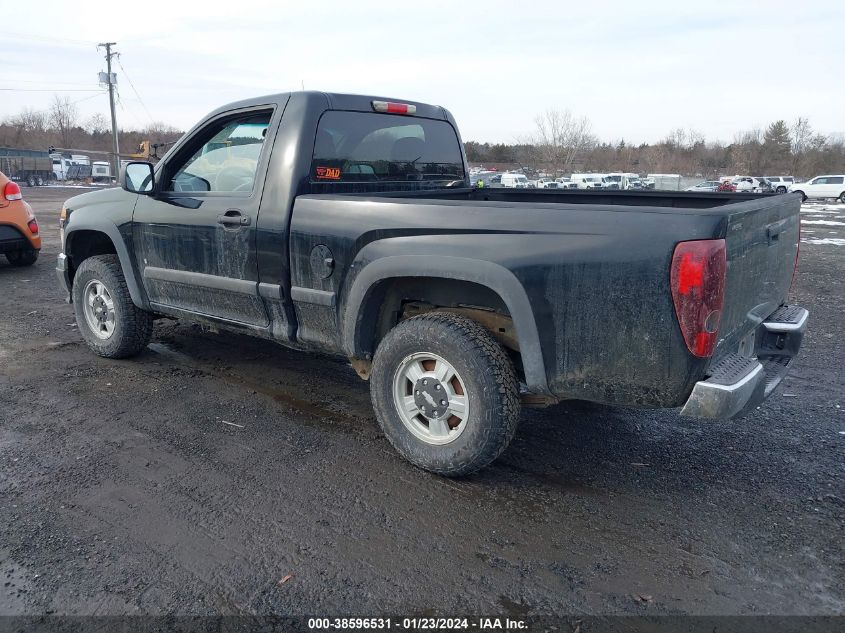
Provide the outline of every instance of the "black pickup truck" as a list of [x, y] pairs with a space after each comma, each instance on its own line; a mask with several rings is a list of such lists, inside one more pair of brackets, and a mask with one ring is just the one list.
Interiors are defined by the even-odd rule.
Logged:
[[798, 255], [800, 197], [796, 196], [471, 188], [462, 142], [451, 114], [442, 107], [363, 96], [302, 92], [245, 100], [217, 109], [182, 138], [156, 166], [136, 161], [124, 166], [120, 188], [88, 193], [68, 200], [62, 212], [62, 245], [57, 271], [87, 345], [102, 357], [121, 358], [137, 354], [149, 343], [154, 318], [173, 317], [228, 328], [298, 348], [347, 356], [360, 376], [370, 381], [374, 410], [385, 435], [401, 454], [421, 468], [452, 476], [469, 473], [493, 461], [512, 440], [522, 405], [548, 405], [565, 398], [643, 407], [681, 407], [685, 416], [723, 418], [744, 414], [759, 404], [777, 385], [800, 346], [808, 312], [786, 302]]

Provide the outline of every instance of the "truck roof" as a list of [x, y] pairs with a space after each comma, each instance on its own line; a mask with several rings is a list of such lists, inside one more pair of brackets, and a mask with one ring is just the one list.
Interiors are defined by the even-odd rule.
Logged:
[[382, 96], [373, 96], [323, 92], [317, 91], [297, 91], [260, 96], [234, 102], [221, 106], [208, 115], [213, 116], [230, 110], [284, 102], [289, 98], [302, 102], [307, 107], [317, 107], [324, 109], [345, 110], [350, 111], [373, 112], [372, 101], [380, 101], [407, 104], [416, 106], [416, 112], [413, 116], [444, 120], [451, 120], [450, 114], [443, 107], [404, 99], [390, 98]]

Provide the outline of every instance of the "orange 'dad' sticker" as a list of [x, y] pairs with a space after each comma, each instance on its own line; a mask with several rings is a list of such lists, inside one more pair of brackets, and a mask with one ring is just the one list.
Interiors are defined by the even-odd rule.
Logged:
[[322, 179], [327, 179], [338, 180], [341, 176], [341, 172], [340, 168], [328, 167], [321, 167], [316, 167], [316, 172], [317, 178]]

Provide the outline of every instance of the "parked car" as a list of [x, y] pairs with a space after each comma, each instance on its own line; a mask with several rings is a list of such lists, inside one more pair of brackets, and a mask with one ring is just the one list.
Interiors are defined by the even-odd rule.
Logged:
[[736, 192], [749, 193], [756, 192], [759, 188], [759, 182], [756, 178], [745, 176], [737, 176], [731, 181], [734, 186]]
[[775, 193], [786, 193], [791, 185], [795, 182], [793, 176], [766, 176], [765, 179], [771, 184], [772, 188]]
[[840, 202], [845, 203], [845, 175], [827, 175], [813, 178], [804, 183], [796, 183], [789, 187], [789, 191], [801, 194], [803, 200], [810, 198], [838, 198]]
[[774, 190], [770, 182], [761, 176], [752, 177], [758, 182], [756, 191], [762, 193], [772, 193]]
[[703, 192], [714, 192], [719, 189], [720, 181], [709, 180], [707, 181], [703, 181], [691, 187], [689, 187], [684, 191]]
[[0, 191], [2, 195], [0, 199], [0, 253], [4, 254], [10, 264], [14, 266], [26, 266], [34, 264], [37, 260], [42, 245], [37, 220], [29, 204], [24, 201], [19, 185], [0, 171]]
[[577, 183], [573, 182], [571, 178], [567, 177], [560, 177], [555, 180], [558, 184], [558, 188], [563, 189], [578, 189]]
[[576, 185], [576, 188], [581, 189], [600, 189], [604, 187], [603, 174], [585, 173], [583, 174], [572, 174], [571, 179]]
[[392, 446], [418, 467], [454, 477], [475, 471], [498, 457], [514, 437], [522, 402], [548, 404], [571, 398], [625, 406], [682, 408], [683, 415], [718, 419], [751, 413], [777, 385], [801, 345], [808, 311], [786, 302], [798, 255], [800, 197], [704, 196], [600, 191], [600, 200], [585, 192], [545, 192], [543, 196], [506, 188], [472, 188], [455, 119], [442, 107], [354, 95], [296, 92], [241, 101], [215, 110], [175, 144], [157, 165], [130, 161], [122, 172], [121, 185], [67, 199], [61, 214], [61, 248], [56, 273], [73, 306], [81, 337], [92, 351], [107, 358], [129, 357], [146, 348], [156, 317], [169, 316], [261, 337], [296, 348], [346, 356], [361, 377], [369, 380], [376, 418]]
[[502, 187], [509, 188], [529, 188], [529, 182], [527, 178], [524, 174], [516, 173], [506, 173], [501, 175], [501, 179], [500, 182]]

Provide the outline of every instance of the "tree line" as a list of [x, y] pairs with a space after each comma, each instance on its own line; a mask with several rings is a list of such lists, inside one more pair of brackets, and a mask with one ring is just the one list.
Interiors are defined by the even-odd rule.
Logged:
[[[790, 123], [780, 119], [763, 128], [755, 128], [737, 133], [730, 143], [706, 140], [704, 135], [692, 129], [675, 129], [659, 142], [634, 145], [621, 140], [617, 142], [600, 141], [593, 133], [590, 121], [585, 117], [577, 117], [567, 110], [550, 109], [534, 118], [534, 132], [510, 144], [469, 141], [465, 145], [469, 162], [477, 164], [520, 167], [530, 173], [541, 171], [557, 174], [567, 174], [575, 171], [657, 173], [673, 173], [710, 178], [722, 175], [789, 175], [805, 178], [824, 173], [845, 173], [845, 137], [841, 134], [824, 134], [814, 129], [806, 118], [799, 118]], [[0, 121], [0, 146], [44, 150], [51, 146], [105, 152], [111, 151], [111, 129], [106, 117], [99, 113], [83, 120], [76, 105], [67, 98], [55, 95], [49, 109], [40, 111], [27, 108]], [[119, 130], [121, 152], [134, 154], [141, 142], [170, 143], [178, 139], [184, 132], [164, 123], [152, 123], [141, 130]]]
[[[45, 151], [50, 147], [79, 149], [97, 152], [112, 152], [111, 125], [104, 115], [97, 113], [83, 120], [76, 105], [68, 98], [55, 95], [48, 110], [36, 110], [26, 107], [17, 114], [5, 117], [0, 123], [0, 147], [10, 147]], [[164, 123], [152, 123], [142, 129], [136, 130], [121, 129], [118, 134], [121, 154], [137, 153], [140, 142], [148, 140], [152, 143], [169, 143], [178, 139], [184, 132]]]
[[736, 133], [730, 143], [706, 140], [704, 135], [692, 129], [675, 129], [657, 143], [628, 144], [623, 140], [616, 142], [601, 141], [592, 133], [590, 121], [584, 117], [576, 117], [566, 110], [548, 110], [535, 118], [534, 132], [509, 144], [502, 143], [494, 144], [471, 141], [465, 143], [468, 160], [474, 164], [519, 166], [531, 174], [541, 171], [557, 174], [576, 172], [599, 172], [672, 173], [709, 178], [725, 175], [789, 175], [806, 178], [825, 173], [845, 173], [845, 137], [841, 134], [824, 134], [814, 129], [806, 118], [799, 118], [789, 124], [784, 120], [775, 121], [764, 128], [756, 128]]

